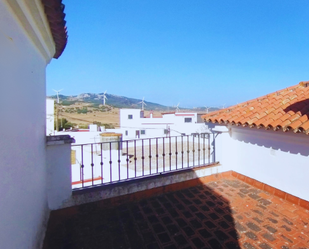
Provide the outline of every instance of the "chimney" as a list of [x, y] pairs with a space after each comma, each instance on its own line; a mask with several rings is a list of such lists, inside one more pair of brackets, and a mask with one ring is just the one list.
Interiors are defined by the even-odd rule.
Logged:
[[298, 84], [303, 87], [308, 87], [309, 85], [309, 81], [303, 81]]

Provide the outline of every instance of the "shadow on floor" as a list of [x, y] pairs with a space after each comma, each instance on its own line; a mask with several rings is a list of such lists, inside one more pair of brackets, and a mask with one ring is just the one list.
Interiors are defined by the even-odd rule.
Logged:
[[224, 192], [226, 196], [231, 192], [235, 183], [226, 181], [219, 185], [215, 182], [211, 182], [206, 185], [201, 183], [193, 187], [187, 188], [134, 202], [130, 202], [117, 206], [108, 207], [102, 201], [81, 205], [77, 207], [69, 208], [64, 212], [60, 211], [52, 211], [44, 243], [43, 249], [68, 249], [105, 248], [112, 249], [129, 248], [136, 249], [145, 248], [149, 249], [160, 248], [172, 249], [183, 248], [240, 248], [231, 209], [228, 200], [219, 193]]

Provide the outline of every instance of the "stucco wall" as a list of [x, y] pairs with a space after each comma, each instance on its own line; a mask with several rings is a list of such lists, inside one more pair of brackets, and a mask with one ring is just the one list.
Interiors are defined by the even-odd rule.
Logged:
[[14, 15], [4, 1], [0, 0], [0, 99], [1, 113], [0, 136], [0, 173], [1, 177], [0, 186], [0, 248], [39, 248], [43, 236], [45, 232], [44, 228], [48, 218], [49, 213], [47, 205], [46, 186], [45, 143], [46, 98], [45, 89], [45, 73], [46, 61], [30, 41], [26, 33], [20, 26]]
[[54, 135], [55, 131], [54, 130], [54, 100], [52, 99], [48, 99], [47, 97], [46, 102], [46, 135]]
[[274, 187], [303, 199], [309, 200], [309, 191], [308, 193], [309, 183], [308, 179], [309, 171], [309, 137], [303, 134], [286, 133], [278, 131], [255, 129], [231, 126], [228, 133], [221, 134], [217, 142], [218, 158], [226, 170], [233, 170]]

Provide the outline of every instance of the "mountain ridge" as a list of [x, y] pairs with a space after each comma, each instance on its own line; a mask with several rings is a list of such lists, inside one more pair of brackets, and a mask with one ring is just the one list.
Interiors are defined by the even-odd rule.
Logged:
[[[103, 99], [104, 93], [80, 93], [82, 94], [68, 96], [59, 94], [59, 99], [62, 105], [68, 106], [80, 102], [88, 103], [93, 105], [93, 107], [98, 107], [103, 104]], [[111, 106], [117, 108], [131, 108], [136, 109], [141, 107], [142, 100], [113, 94], [105, 94], [107, 98], [106, 103], [107, 106]], [[147, 110], [160, 110], [164, 111], [174, 109], [177, 107], [173, 106], [167, 106], [152, 102], [144, 101], [145, 104], [144, 109]], [[187, 108], [179, 107], [180, 110], [197, 110], [201, 111], [206, 109], [206, 107]], [[219, 110], [219, 108], [213, 107], [209, 107], [209, 111]], [[57, 95], [51, 95], [50, 98], [57, 100]]]

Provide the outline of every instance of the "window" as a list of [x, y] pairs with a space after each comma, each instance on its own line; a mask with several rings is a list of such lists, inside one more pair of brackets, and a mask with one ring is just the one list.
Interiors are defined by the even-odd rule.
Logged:
[[192, 122], [192, 118], [185, 118], [184, 121], [186, 123], [191, 123]]
[[125, 134], [127, 137], [128, 135], [128, 131], [126, 129]]
[[146, 134], [145, 130], [141, 130], [141, 135], [145, 135]]
[[131, 114], [129, 114], [128, 117], [128, 119], [133, 119], [133, 115]]

